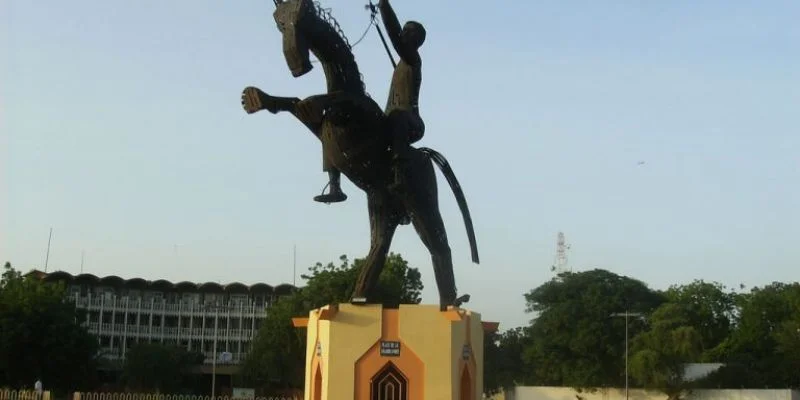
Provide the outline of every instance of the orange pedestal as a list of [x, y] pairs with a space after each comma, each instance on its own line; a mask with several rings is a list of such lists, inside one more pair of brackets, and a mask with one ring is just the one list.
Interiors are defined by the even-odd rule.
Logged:
[[483, 331], [497, 329], [497, 324], [481, 322], [480, 314], [462, 309], [453, 309], [442, 313], [435, 305], [402, 305], [396, 309], [385, 308], [379, 305], [359, 305], [344, 304], [323, 307], [310, 312], [309, 318], [294, 318], [295, 326], [308, 328], [306, 364], [305, 400], [481, 400], [483, 389]]

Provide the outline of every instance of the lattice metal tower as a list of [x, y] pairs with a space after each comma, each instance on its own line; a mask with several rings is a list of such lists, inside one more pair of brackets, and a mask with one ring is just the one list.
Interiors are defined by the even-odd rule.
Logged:
[[571, 272], [571, 268], [569, 267], [568, 262], [567, 250], [572, 246], [566, 243], [565, 236], [563, 232], [559, 232], [557, 236], [557, 243], [556, 254], [554, 264], [550, 269], [557, 274], [564, 272]]

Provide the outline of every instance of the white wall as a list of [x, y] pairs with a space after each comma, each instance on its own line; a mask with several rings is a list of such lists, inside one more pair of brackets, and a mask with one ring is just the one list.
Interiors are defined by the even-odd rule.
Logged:
[[[586, 400], [618, 400], [625, 399], [625, 389], [607, 389], [599, 390], [593, 393], [585, 392], [579, 393], [573, 389], [560, 387], [518, 387], [508, 391], [505, 396], [505, 400], [577, 400], [581, 399]], [[773, 389], [711, 390], [705, 389], [703, 390], [696, 390], [687, 396], [687, 400], [800, 400], [800, 392], [787, 389]], [[666, 400], [667, 396], [657, 391], [648, 391], [632, 388], [629, 392], [629, 400]]]
[[725, 364], [719, 363], [689, 363], [684, 365], [684, 379], [690, 381], [696, 380], [704, 377], [717, 370], [721, 368]]

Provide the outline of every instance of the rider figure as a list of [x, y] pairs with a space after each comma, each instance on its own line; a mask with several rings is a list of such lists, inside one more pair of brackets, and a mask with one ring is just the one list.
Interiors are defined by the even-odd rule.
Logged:
[[[395, 190], [402, 188], [406, 181], [408, 159], [411, 144], [419, 140], [424, 136], [425, 126], [418, 109], [419, 95], [422, 78], [422, 64], [419, 49], [426, 39], [426, 29], [417, 21], [408, 21], [402, 28], [388, 0], [380, 0], [378, 5], [385, 28], [394, 48], [400, 57], [400, 61], [394, 69], [386, 110], [388, 124], [391, 136], [390, 146], [393, 156], [392, 163], [394, 175], [394, 182], [390, 183], [389, 188]], [[329, 173], [329, 193], [316, 196], [315, 201], [327, 203], [341, 202], [347, 199], [340, 186], [340, 173], [323, 154], [323, 170]]]
[[400, 61], [395, 68], [393, 75], [386, 109], [391, 135], [391, 147], [393, 155], [394, 183], [390, 184], [390, 189], [394, 190], [402, 187], [406, 180], [406, 173], [411, 144], [421, 139], [424, 134], [425, 126], [418, 109], [419, 95], [422, 78], [422, 64], [419, 49], [426, 39], [426, 31], [420, 23], [415, 21], [409, 21], [401, 28], [399, 21], [388, 0], [380, 0], [378, 5], [385, 28], [394, 48], [400, 57]]

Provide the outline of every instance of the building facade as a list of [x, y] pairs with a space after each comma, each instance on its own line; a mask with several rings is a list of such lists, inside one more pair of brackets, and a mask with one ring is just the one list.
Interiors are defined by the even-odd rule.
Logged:
[[99, 277], [89, 274], [72, 275], [62, 271], [42, 275], [45, 281], [65, 283], [70, 298], [78, 309], [85, 311], [85, 323], [89, 331], [98, 338], [102, 357], [112, 362], [125, 360], [126, 352], [138, 343], [157, 343], [177, 345], [190, 351], [203, 353], [207, 364], [211, 364], [215, 356], [215, 344], [217, 364], [237, 364], [241, 362], [267, 313], [270, 305], [280, 297], [292, 293], [296, 288], [288, 283], [273, 287], [264, 283], [249, 285], [238, 283], [220, 284], [211, 282], [199, 284], [190, 282], [173, 283], [165, 280], [148, 281], [140, 278], [126, 279], [116, 276]]

